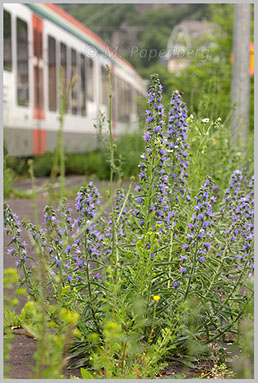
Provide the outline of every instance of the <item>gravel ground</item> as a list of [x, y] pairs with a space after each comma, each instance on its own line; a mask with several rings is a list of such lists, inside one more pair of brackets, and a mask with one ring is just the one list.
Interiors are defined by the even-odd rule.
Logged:
[[[85, 177], [81, 176], [75, 176], [77, 175], [73, 176], [66, 177], [66, 186], [69, 190], [70, 189], [77, 186], [79, 187], [86, 179]], [[29, 178], [25, 179], [21, 179], [14, 183], [13, 188], [18, 190], [31, 191], [31, 180], [32, 179]], [[50, 182], [50, 178], [48, 177], [43, 177], [35, 179], [35, 183], [40, 192], [43, 190], [45, 184]], [[58, 179], [56, 183], [55, 184], [56, 189], [58, 186]]]

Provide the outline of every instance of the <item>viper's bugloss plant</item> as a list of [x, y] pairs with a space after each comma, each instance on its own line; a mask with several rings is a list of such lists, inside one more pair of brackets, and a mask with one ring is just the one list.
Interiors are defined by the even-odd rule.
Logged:
[[[162, 101], [162, 86], [155, 74], [151, 80], [146, 113], [145, 148], [139, 163], [139, 178], [134, 192], [127, 191], [110, 186], [111, 212], [104, 212], [101, 195], [92, 182], [78, 191], [74, 213], [64, 197], [57, 209], [47, 205], [44, 212], [45, 226], [41, 228], [25, 220], [21, 221], [5, 203], [4, 210], [5, 229], [10, 238], [8, 253], [16, 257], [21, 283], [27, 283], [28, 290], [33, 299], [38, 300], [38, 286], [35, 282], [33, 269], [39, 260], [27, 251], [27, 244], [21, 239], [22, 225], [33, 239], [33, 247], [45, 255], [46, 271], [45, 292], [48, 305], [58, 305], [81, 314], [78, 327], [82, 336], [73, 346], [71, 355], [83, 357], [77, 366], [92, 362], [93, 367], [101, 371], [100, 375], [108, 378], [135, 377], [155, 377], [159, 370], [159, 360], [174, 353], [184, 355], [192, 341], [201, 345], [200, 350], [211, 342], [223, 339], [230, 333], [236, 333], [239, 321], [245, 316], [246, 308], [254, 293], [248, 281], [253, 278], [253, 267], [254, 203], [253, 190], [254, 178], [246, 169], [234, 171], [222, 199], [218, 194], [218, 189], [211, 178], [207, 177], [197, 193], [189, 187], [188, 181], [192, 155], [191, 144], [188, 140], [188, 112], [178, 91], [173, 91], [167, 115]], [[111, 167], [114, 166], [114, 154], [111, 148]], [[114, 332], [114, 339], [109, 335]], [[152, 373], [147, 366], [152, 366]]]

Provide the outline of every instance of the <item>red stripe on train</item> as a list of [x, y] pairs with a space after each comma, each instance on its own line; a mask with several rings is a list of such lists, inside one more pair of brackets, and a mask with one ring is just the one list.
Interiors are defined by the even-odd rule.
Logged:
[[41, 155], [45, 153], [46, 149], [46, 131], [44, 130], [38, 129], [34, 129], [33, 132], [33, 154], [36, 155]]

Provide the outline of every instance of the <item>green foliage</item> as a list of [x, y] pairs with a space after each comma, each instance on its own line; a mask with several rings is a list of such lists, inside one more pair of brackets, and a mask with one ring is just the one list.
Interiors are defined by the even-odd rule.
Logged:
[[[65, 162], [66, 174], [69, 175], [73, 174], [89, 176], [93, 175], [100, 180], [108, 180], [110, 175], [110, 171], [108, 159], [106, 152], [103, 149], [86, 153], [65, 153]], [[120, 165], [122, 174], [124, 179], [128, 179], [132, 176], [136, 176], [138, 173], [138, 161], [143, 149], [142, 131], [137, 131], [123, 135], [116, 140], [115, 157], [121, 159], [121, 163]], [[42, 155], [34, 157], [34, 173], [36, 178], [50, 176], [53, 167], [54, 157], [53, 152], [48, 151]], [[28, 167], [23, 167], [22, 172], [23, 176], [28, 173]], [[19, 161], [17, 158], [15, 162], [14, 159], [11, 165], [14, 169]], [[7, 168], [7, 170], [13, 174], [13, 168]]]
[[103, 151], [92, 151], [94, 152], [79, 154], [66, 154], [66, 172], [67, 174], [89, 175], [93, 175], [99, 179], [104, 180], [109, 178], [109, 167], [107, 161], [107, 157]]
[[17, 328], [21, 326], [21, 322], [19, 316], [13, 311], [5, 311], [4, 322], [4, 329], [9, 328], [14, 329], [12, 328]]
[[70, 13], [77, 19], [83, 23], [89, 28], [94, 30], [98, 30], [98, 33], [104, 38], [110, 38], [112, 33], [114, 29], [119, 27], [121, 23], [128, 20], [133, 21], [135, 14], [135, 5], [133, 4], [91, 4], [62, 4], [61, 6]]
[[[235, 356], [234, 360], [232, 362], [232, 367], [238, 379], [254, 379], [254, 298], [252, 298], [248, 304], [245, 309], [246, 318], [240, 323], [239, 334], [240, 355]], [[253, 281], [249, 281], [249, 286], [252, 290], [253, 286]]]
[[12, 186], [16, 179], [16, 175], [15, 171], [8, 166], [7, 159], [7, 151], [5, 146], [4, 145], [4, 149], [3, 168], [3, 178], [4, 194], [4, 198], [8, 198], [12, 190]]
[[[8, 269], [4, 271], [5, 301], [4, 332], [5, 332], [4, 349], [4, 359], [6, 364], [8, 358], [8, 353], [11, 348], [10, 342], [14, 338], [11, 330], [18, 327], [22, 327], [37, 340], [37, 349], [34, 357], [36, 364], [34, 371], [34, 378], [62, 378], [61, 372], [66, 363], [65, 358], [65, 353], [69, 344], [74, 336], [78, 336], [78, 332], [75, 328], [79, 318], [78, 314], [56, 305], [48, 305], [45, 299], [44, 286], [44, 272], [42, 269], [42, 258], [40, 262], [36, 267], [42, 271], [37, 270], [34, 275], [35, 281], [38, 285], [39, 296], [37, 301], [28, 300], [19, 315], [10, 310], [17, 306], [18, 302], [17, 298], [9, 298], [10, 290], [17, 286], [18, 278], [16, 269]], [[26, 290], [20, 287], [16, 291], [17, 296], [26, 295]], [[5, 364], [5, 372], [7, 375], [10, 368]]]
[[213, 368], [207, 373], [202, 373], [200, 377], [200, 379], [228, 379], [235, 378], [235, 375], [224, 363], [219, 365], [215, 364]]
[[12, 187], [14, 182], [15, 182], [16, 177], [15, 172], [6, 165], [6, 160], [4, 157], [3, 175], [4, 194], [4, 198], [8, 198], [13, 189]]
[[20, 326], [20, 318], [15, 314], [13, 310], [17, 307], [18, 301], [16, 297], [14, 298], [12, 293], [16, 288], [16, 295], [18, 296], [26, 294], [26, 290], [21, 288], [17, 288], [17, 284], [19, 279], [18, 274], [16, 269], [9, 268], [4, 270], [4, 274], [3, 283], [5, 295], [4, 296], [4, 319], [3, 323], [4, 335], [4, 353], [3, 357], [4, 363], [4, 372], [5, 378], [12, 367], [8, 365], [9, 359], [9, 353], [11, 349], [11, 342], [13, 339], [12, 329]]
[[94, 378], [90, 372], [83, 368], [80, 369], [80, 370], [82, 378], [83, 379], [94, 379]]
[[[66, 154], [66, 170], [67, 174], [93, 175], [100, 180], [108, 180], [110, 176], [110, 171], [108, 159], [106, 152], [104, 150], [100, 150], [89, 153], [79, 154]], [[135, 132], [122, 135], [116, 141], [115, 158], [121, 160], [120, 167], [123, 179], [128, 179], [132, 176], [136, 176], [138, 173], [138, 162], [143, 149], [142, 133], [139, 131], [135, 131]]]
[[38, 222], [38, 197], [36, 185], [35, 181], [34, 168], [34, 163], [32, 159], [30, 159], [29, 161], [28, 159], [29, 172], [31, 180], [32, 192], [33, 203], [34, 217], [34, 221], [37, 226]]
[[61, 309], [57, 307], [46, 307], [47, 311], [44, 312], [39, 302], [31, 302], [34, 322], [33, 324], [24, 323], [23, 325], [29, 333], [33, 334], [37, 341], [37, 349], [34, 356], [36, 363], [34, 370], [34, 377], [40, 379], [58, 379], [62, 378], [62, 368], [66, 365], [65, 353], [72, 339], [74, 333], [74, 329], [78, 320], [78, 314], [70, 312], [65, 309]]
[[124, 179], [128, 179], [132, 176], [136, 176], [139, 171], [138, 167], [140, 156], [144, 148], [144, 143], [142, 137], [143, 133], [140, 131], [136, 131], [130, 134], [123, 135], [118, 139], [117, 143], [117, 147], [115, 153], [116, 158], [121, 158], [121, 171]]
[[[99, 374], [94, 373], [93, 377], [98, 378], [112, 379], [117, 378], [133, 379], [139, 377], [143, 379], [146, 378], [151, 378], [155, 379], [159, 374], [159, 373], [167, 364], [166, 362], [162, 362], [162, 359], [166, 353], [168, 345], [174, 339], [169, 328], [163, 329], [159, 338], [157, 339], [155, 344], [149, 345], [151, 344], [142, 345], [134, 334], [128, 334], [122, 330], [121, 325], [115, 322], [111, 321], [104, 324], [104, 337], [103, 346], [95, 348], [93, 355], [89, 360], [94, 370], [99, 372]], [[86, 371], [84, 370], [82, 377], [84, 376]]]
[[48, 151], [42, 155], [38, 156], [40, 155], [34, 157], [34, 173], [36, 178], [41, 177], [45, 177], [50, 176], [52, 168], [53, 168], [54, 154], [52, 153], [54, 152]]
[[220, 118], [214, 121], [206, 117], [208, 114], [195, 118], [193, 115], [188, 119], [189, 131], [188, 139], [191, 150], [189, 169], [189, 182], [191, 189], [197, 191], [207, 176], [211, 177], [219, 188], [220, 192], [226, 188], [229, 179], [235, 168], [241, 168], [246, 167], [253, 172], [253, 162], [254, 154], [252, 142], [253, 138], [252, 132], [249, 133], [249, 144], [247, 152], [243, 153], [232, 147], [231, 142], [231, 135], [228, 123], [222, 124]]
[[[201, 4], [198, 5], [194, 4], [180, 4], [180, 5], [164, 7], [160, 7], [146, 11], [142, 14], [135, 15], [135, 20], [133, 25], [137, 25], [139, 29], [138, 36], [139, 34], [138, 54], [134, 55], [129, 52], [123, 52], [125, 57], [134, 65], [142, 76], [146, 78], [149, 69], [152, 67], [152, 74], [154, 71], [153, 65], [157, 64], [160, 60], [160, 56], [164, 56], [164, 51], [167, 47], [168, 40], [173, 29], [177, 24], [184, 20], [200, 19], [205, 16], [207, 9], [207, 5]], [[145, 28], [141, 28], [143, 24]]]

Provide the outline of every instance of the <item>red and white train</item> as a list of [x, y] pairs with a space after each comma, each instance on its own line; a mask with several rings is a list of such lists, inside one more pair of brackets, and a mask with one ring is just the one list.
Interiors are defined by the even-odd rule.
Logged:
[[130, 126], [137, 126], [137, 98], [145, 94], [145, 81], [141, 78], [130, 64], [114, 52], [95, 34], [55, 4], [31, 4], [5, 3], [3, 12], [4, 28], [4, 74], [3, 78], [4, 90], [4, 139], [9, 155], [20, 156], [34, 156], [55, 148], [59, 123], [59, 67], [63, 68], [65, 88], [75, 75], [79, 80], [75, 83], [70, 94], [69, 106], [64, 125], [64, 143], [66, 150], [73, 152], [81, 152], [94, 149], [97, 143], [94, 126], [97, 121], [100, 110], [108, 116], [108, 88], [106, 64], [111, 68], [113, 97], [112, 124], [114, 134], [118, 135], [122, 133]]

